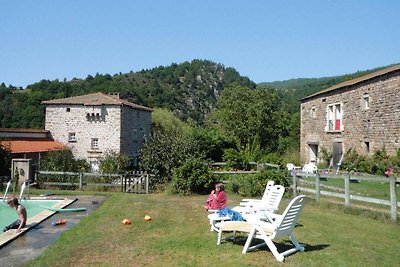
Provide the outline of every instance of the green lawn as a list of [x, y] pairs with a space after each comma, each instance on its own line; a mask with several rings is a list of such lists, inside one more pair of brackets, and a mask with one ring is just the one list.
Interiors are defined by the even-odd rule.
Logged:
[[[362, 196], [390, 200], [390, 187], [389, 182], [374, 181], [358, 180], [360, 181], [350, 183], [350, 188], [351, 194], [357, 194]], [[333, 178], [329, 178], [321, 181], [321, 185], [325, 185], [343, 189], [344, 191], [344, 179]], [[396, 195], [398, 202], [400, 199], [400, 190], [397, 186]], [[315, 182], [315, 177], [305, 177], [305, 180]], [[330, 190], [325, 188], [321, 188], [321, 190], [330, 191]]]
[[[210, 232], [207, 214], [202, 205], [207, 196], [194, 196], [186, 197], [163, 194], [138, 195], [122, 193], [114, 193], [93, 213], [73, 228], [67, 231], [37, 259], [31, 262], [26, 266], [282, 266], [266, 248], [245, 254], [240, 253], [246, 238], [238, 238], [235, 243], [225, 242], [219, 246], [216, 245], [216, 233]], [[398, 224], [391, 224], [359, 215], [345, 213], [342, 207], [329, 204], [316, 204], [312, 199], [307, 201], [294, 235], [305, 248], [305, 252], [299, 252], [286, 258], [284, 266], [398, 266], [398, 253], [400, 249], [400, 229]], [[228, 194], [228, 205], [236, 205], [241, 198], [236, 195]], [[125, 218], [132, 219], [132, 225], [122, 225], [121, 221]], [[143, 221], [144, 215], [150, 215], [153, 219], [149, 222]], [[286, 198], [282, 203], [281, 210], [289, 202]], [[278, 250], [288, 244], [283, 242], [278, 245]]]

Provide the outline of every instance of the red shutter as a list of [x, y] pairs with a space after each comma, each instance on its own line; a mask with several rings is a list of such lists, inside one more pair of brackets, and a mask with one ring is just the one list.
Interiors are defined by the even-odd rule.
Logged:
[[335, 130], [340, 130], [340, 119], [336, 119], [335, 122]]

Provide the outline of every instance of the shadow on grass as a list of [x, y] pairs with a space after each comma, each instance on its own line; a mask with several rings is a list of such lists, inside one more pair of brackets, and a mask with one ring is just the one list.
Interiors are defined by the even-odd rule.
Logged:
[[[310, 252], [322, 250], [330, 246], [329, 244], [319, 244], [315, 245], [303, 243], [299, 243], [305, 248], [304, 252]], [[283, 240], [279, 242], [274, 242], [279, 252], [285, 251], [294, 247], [294, 245], [289, 241]], [[245, 243], [247, 239], [247, 236], [236, 236], [236, 238], [234, 239], [229, 238], [223, 242], [230, 242], [236, 245], [244, 246]], [[264, 241], [260, 239], [254, 239], [251, 244], [252, 246], [264, 243]], [[257, 251], [259, 250], [264, 251], [269, 251], [268, 247], [266, 245], [254, 250]]]

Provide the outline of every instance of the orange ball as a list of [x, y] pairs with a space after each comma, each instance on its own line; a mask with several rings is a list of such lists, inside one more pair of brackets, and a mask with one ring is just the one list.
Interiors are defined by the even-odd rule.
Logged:
[[128, 219], [124, 219], [123, 221], [122, 219], [122, 224], [126, 225], [130, 225], [131, 223], [132, 222]]

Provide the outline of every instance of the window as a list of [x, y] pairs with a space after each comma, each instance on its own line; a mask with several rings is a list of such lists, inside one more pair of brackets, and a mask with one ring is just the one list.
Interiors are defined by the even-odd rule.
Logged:
[[66, 108], [66, 112], [70, 112], [70, 108]]
[[311, 109], [311, 116], [312, 118], [316, 118], [316, 108], [314, 105]]
[[76, 142], [76, 136], [75, 132], [72, 132], [68, 133], [68, 142]]
[[342, 118], [342, 109], [341, 104], [331, 104], [333, 105], [328, 105], [327, 110], [327, 123], [326, 130], [329, 131], [340, 131], [343, 129]]
[[364, 94], [363, 98], [364, 100], [364, 109], [367, 109], [365, 110], [369, 109], [370, 105], [370, 101], [369, 96], [368, 94]]
[[98, 138], [92, 138], [91, 141], [91, 148], [94, 149], [98, 149]]

